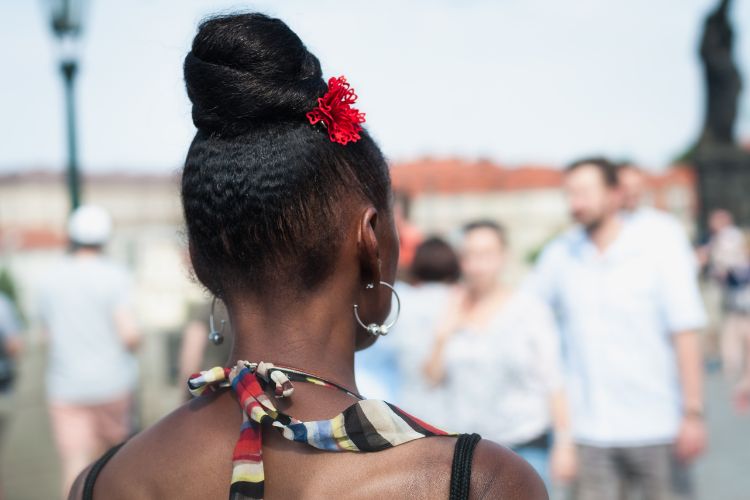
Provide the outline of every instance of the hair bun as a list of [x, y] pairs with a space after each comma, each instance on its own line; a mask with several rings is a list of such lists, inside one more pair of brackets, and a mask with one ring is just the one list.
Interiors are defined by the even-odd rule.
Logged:
[[314, 107], [316, 100], [326, 89], [318, 59], [308, 51], [298, 36], [282, 21], [257, 13], [213, 17], [201, 23], [190, 52], [185, 59], [184, 74], [188, 95], [193, 104], [192, 113], [193, 123], [200, 129], [221, 134], [236, 135], [248, 130], [258, 120], [296, 116], [304, 118], [304, 114]]

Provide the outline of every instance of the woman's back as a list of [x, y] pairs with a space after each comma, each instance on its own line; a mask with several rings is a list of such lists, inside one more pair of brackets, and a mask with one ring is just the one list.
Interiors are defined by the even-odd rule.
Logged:
[[[232, 470], [232, 453], [242, 419], [235, 399], [229, 390], [221, 394], [196, 399], [178, 409], [151, 428], [136, 436], [118, 451], [104, 467], [96, 480], [93, 499], [228, 499]], [[456, 440], [452, 437], [435, 437], [417, 440], [376, 453], [334, 452], [321, 451], [287, 440], [271, 428], [263, 432], [263, 461], [265, 473], [265, 498], [336, 498], [359, 499], [400, 498], [421, 499], [449, 498], [451, 468]], [[541, 499], [547, 498], [543, 487], [529, 467], [511, 452], [488, 441], [480, 441], [475, 451], [471, 481], [470, 498]], [[88, 471], [84, 471], [73, 490], [70, 498], [81, 499], [84, 477]]]

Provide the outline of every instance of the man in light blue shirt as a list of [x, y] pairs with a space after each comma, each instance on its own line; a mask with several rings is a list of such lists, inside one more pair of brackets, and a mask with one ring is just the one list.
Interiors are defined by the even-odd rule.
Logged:
[[615, 165], [605, 159], [595, 158], [574, 162], [566, 171], [565, 188], [572, 216], [578, 225], [546, 246], [526, 287], [549, 303], [555, 311], [563, 338], [563, 346], [572, 412], [574, 438], [579, 445], [579, 500], [621, 499], [621, 493], [643, 489], [647, 498], [691, 498], [692, 492], [687, 465], [703, 451], [706, 441], [703, 411], [701, 358], [697, 330], [705, 324], [705, 314], [697, 286], [695, 261], [685, 233], [670, 218], [652, 213], [622, 214], [623, 200]]

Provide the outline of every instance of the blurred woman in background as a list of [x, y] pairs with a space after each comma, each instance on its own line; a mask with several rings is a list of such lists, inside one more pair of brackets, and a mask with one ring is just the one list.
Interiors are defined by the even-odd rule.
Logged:
[[720, 341], [722, 367], [727, 380], [732, 384], [736, 408], [743, 412], [750, 411], [750, 252], [744, 232], [735, 224], [733, 215], [729, 211], [722, 209], [715, 209], [709, 216], [710, 238], [706, 245], [698, 250], [698, 258], [708, 271], [708, 275], [720, 289], [722, 296], [722, 319]]
[[439, 317], [436, 312], [443, 310], [452, 289], [460, 275], [458, 258], [452, 246], [441, 238], [433, 236], [426, 239], [415, 248], [412, 260], [405, 273], [406, 281], [398, 281], [395, 286], [402, 302], [402, 313], [398, 322], [388, 336], [381, 339], [372, 347], [356, 354], [357, 380], [364, 393], [371, 397], [382, 394], [407, 411], [421, 415], [435, 425], [451, 427], [450, 412], [446, 410], [443, 388], [430, 383], [424, 376], [422, 366], [430, 354]]
[[547, 482], [550, 476], [549, 463], [554, 478], [562, 482], [571, 479], [575, 472], [575, 450], [569, 431], [568, 413], [560, 365], [559, 338], [551, 312], [545, 305], [524, 293], [507, 288], [501, 280], [506, 258], [506, 238], [502, 226], [490, 221], [478, 221], [464, 227], [460, 258], [463, 281], [452, 294], [437, 327], [437, 333], [429, 360], [424, 367], [426, 376], [435, 384], [442, 385], [448, 399], [453, 420], [462, 429], [480, 429], [483, 434], [511, 448], [528, 461]]

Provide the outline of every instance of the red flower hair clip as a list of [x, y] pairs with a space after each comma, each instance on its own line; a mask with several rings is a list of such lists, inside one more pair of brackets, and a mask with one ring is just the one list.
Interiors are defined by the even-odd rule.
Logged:
[[311, 111], [305, 114], [312, 125], [322, 122], [327, 129], [330, 140], [345, 145], [349, 142], [355, 142], [360, 139], [361, 123], [365, 123], [365, 114], [350, 106], [357, 101], [357, 96], [343, 75], [337, 78], [333, 77], [329, 79], [327, 92], [318, 99], [318, 105]]

